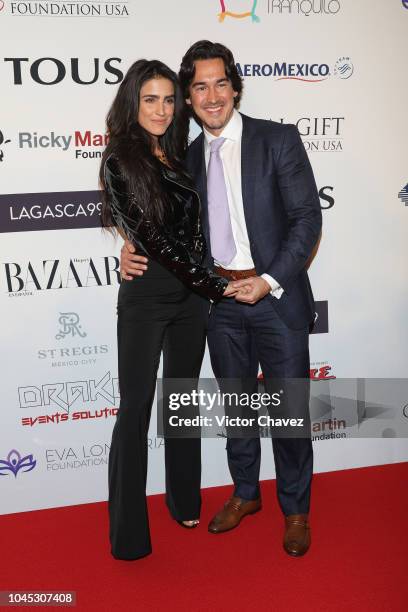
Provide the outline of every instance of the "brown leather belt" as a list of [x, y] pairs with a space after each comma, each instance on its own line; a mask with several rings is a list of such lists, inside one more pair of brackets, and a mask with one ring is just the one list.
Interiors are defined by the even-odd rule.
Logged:
[[228, 270], [223, 268], [219, 266], [214, 266], [214, 272], [219, 275], [230, 280], [238, 280], [245, 279], [251, 277], [257, 276], [257, 272], [256, 272], [255, 268], [244, 270]]

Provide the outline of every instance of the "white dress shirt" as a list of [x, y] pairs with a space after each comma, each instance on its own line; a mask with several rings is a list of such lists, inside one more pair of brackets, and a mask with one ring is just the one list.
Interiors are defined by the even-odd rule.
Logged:
[[[232, 230], [237, 252], [233, 259], [227, 266], [223, 266], [215, 260], [215, 264], [230, 270], [247, 270], [255, 267], [251, 254], [243, 207], [241, 175], [241, 152], [242, 130], [242, 118], [238, 111], [234, 109], [231, 118], [219, 136], [214, 136], [204, 128], [205, 144], [205, 161], [207, 170], [210, 156], [210, 145], [211, 141], [221, 137], [226, 139], [219, 150], [223, 166]], [[275, 279], [267, 274], [261, 274], [271, 288], [271, 294], [279, 300], [284, 290]]]

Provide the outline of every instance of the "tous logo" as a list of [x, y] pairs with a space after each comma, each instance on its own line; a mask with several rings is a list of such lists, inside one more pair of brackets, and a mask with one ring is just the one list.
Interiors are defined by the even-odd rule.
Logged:
[[240, 4], [246, 4], [247, 10], [238, 12], [227, 9], [233, 4], [231, 0], [219, 0], [221, 7], [221, 13], [218, 14], [218, 18], [220, 22], [223, 22], [226, 16], [239, 19], [242, 18], [250, 17], [253, 22], [259, 22], [260, 18], [256, 14], [256, 8], [258, 0], [247, 0], [244, 2], [241, 0]]

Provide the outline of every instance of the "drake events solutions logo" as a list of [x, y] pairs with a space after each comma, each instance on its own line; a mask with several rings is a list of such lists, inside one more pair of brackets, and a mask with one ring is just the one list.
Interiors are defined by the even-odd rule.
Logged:
[[[222, 23], [226, 17], [232, 17], [230, 18], [240, 19], [249, 17], [253, 23], [258, 23], [260, 20], [259, 16], [257, 16], [256, 11], [258, 0], [241, 0], [238, 2], [234, 2], [231, 0], [219, 0], [221, 11], [218, 15], [218, 20]], [[232, 10], [237, 7], [240, 10]]]

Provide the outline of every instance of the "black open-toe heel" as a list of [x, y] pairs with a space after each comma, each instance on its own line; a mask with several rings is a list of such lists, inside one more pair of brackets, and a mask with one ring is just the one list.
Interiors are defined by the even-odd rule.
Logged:
[[197, 522], [195, 522], [192, 524], [191, 525], [185, 524], [185, 522], [177, 520], [177, 523], [181, 526], [187, 529], [193, 529], [199, 526], [199, 521], [197, 518]]

